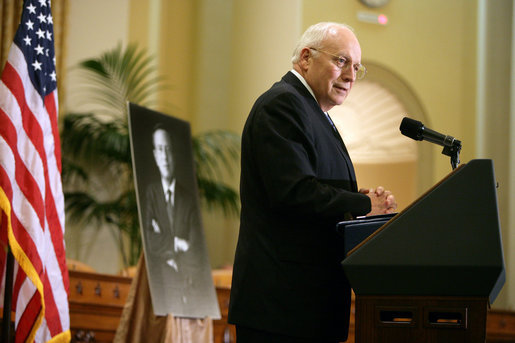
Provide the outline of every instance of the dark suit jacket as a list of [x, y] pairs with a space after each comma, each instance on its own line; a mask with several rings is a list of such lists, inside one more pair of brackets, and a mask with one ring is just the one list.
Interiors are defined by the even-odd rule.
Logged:
[[[173, 210], [173, 224], [169, 219], [165, 197], [161, 182], [152, 183], [147, 189], [146, 200], [146, 208], [144, 222], [144, 237], [145, 251], [152, 295], [152, 299], [156, 313], [163, 314], [169, 313], [166, 309], [173, 308], [176, 315], [184, 315], [184, 313], [197, 313], [192, 308], [191, 300], [200, 303], [210, 295], [205, 293], [206, 275], [204, 268], [209, 265], [203, 250], [204, 244], [196, 199], [184, 186], [177, 182], [175, 190], [175, 200]], [[186, 252], [175, 252], [174, 237], [178, 237], [188, 241], [190, 249]], [[167, 260], [173, 258], [177, 264], [178, 272], [166, 264]], [[152, 221], [159, 227], [159, 232], [155, 231]], [[210, 277], [209, 272], [206, 277]]]
[[371, 204], [367, 196], [358, 193], [353, 166], [342, 140], [323, 113], [316, 101], [295, 75], [289, 72], [258, 99], [252, 109], [243, 130], [242, 143], [240, 192], [242, 205], [240, 231], [235, 257], [228, 322], [251, 328], [294, 336], [318, 338], [323, 337], [342, 340], [347, 338], [350, 300], [350, 287], [340, 265], [344, 257], [342, 242], [335, 229], [336, 223], [344, 218], [344, 214], [363, 215], [369, 212]]
[[[176, 182], [175, 199], [175, 205], [173, 208], [173, 226], [169, 219], [167, 208], [168, 207], [161, 182], [157, 182], [150, 185], [147, 189], [146, 199], [145, 236], [145, 243], [149, 250], [149, 255], [159, 256], [165, 260], [175, 257], [174, 250], [174, 241], [173, 237], [179, 237], [189, 241], [189, 222], [189, 213], [192, 209], [188, 194], [180, 184]], [[152, 220], [158, 226], [159, 230], [157, 233], [152, 224]]]

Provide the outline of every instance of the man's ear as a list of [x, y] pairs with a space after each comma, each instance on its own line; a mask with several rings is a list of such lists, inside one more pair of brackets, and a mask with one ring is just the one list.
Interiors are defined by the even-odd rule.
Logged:
[[312, 57], [311, 49], [310, 49], [307, 47], [306, 47], [302, 49], [300, 54], [299, 65], [300, 66], [302, 70], [307, 70], [308, 67], [311, 62], [313, 55]]

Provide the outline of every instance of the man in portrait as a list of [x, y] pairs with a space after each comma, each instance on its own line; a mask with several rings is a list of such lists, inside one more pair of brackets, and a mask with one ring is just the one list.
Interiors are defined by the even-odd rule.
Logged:
[[189, 241], [187, 227], [183, 225], [175, 225], [175, 221], [179, 221], [178, 215], [187, 212], [187, 208], [183, 208], [189, 201], [188, 193], [181, 184], [178, 184], [175, 175], [175, 164], [170, 136], [161, 125], [157, 125], [152, 134], [154, 159], [159, 171], [160, 179], [148, 186], [146, 197], [146, 210], [145, 233], [146, 243], [149, 248], [149, 252], [155, 259], [159, 260], [175, 271], [179, 273], [178, 258], [180, 253], [189, 251]]
[[209, 275], [209, 266], [203, 246], [200, 215], [196, 197], [191, 186], [183, 178], [179, 177], [178, 169], [180, 165], [174, 153], [175, 143], [181, 144], [172, 140], [172, 136], [165, 126], [158, 122], [153, 128], [151, 134], [153, 159], [158, 170], [159, 177], [153, 177], [145, 189], [143, 219], [143, 236], [153, 302], [155, 313], [164, 315], [168, 313], [184, 316], [195, 316], [198, 301], [205, 302], [206, 290], [210, 283], [205, 280]]

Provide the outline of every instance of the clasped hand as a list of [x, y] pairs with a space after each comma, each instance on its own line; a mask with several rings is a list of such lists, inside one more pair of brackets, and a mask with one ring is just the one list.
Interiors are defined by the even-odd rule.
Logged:
[[375, 189], [360, 189], [359, 192], [366, 195], [370, 198], [371, 202], [371, 211], [366, 215], [375, 215], [392, 213], [397, 209], [397, 204], [394, 195], [390, 191], [386, 190], [381, 185]]

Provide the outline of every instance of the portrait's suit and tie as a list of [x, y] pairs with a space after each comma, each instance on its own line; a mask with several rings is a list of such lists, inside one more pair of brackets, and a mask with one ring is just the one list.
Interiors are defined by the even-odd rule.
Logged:
[[170, 196], [165, 195], [161, 182], [149, 185], [147, 189], [146, 200], [147, 207], [145, 213], [145, 238], [150, 254], [166, 262], [171, 259], [175, 259], [177, 263], [182, 254], [178, 253], [181, 249], [176, 246], [176, 237], [181, 239], [187, 242], [191, 242], [191, 232], [188, 228], [194, 221], [192, 198], [191, 194], [180, 184], [176, 184], [174, 193]]

